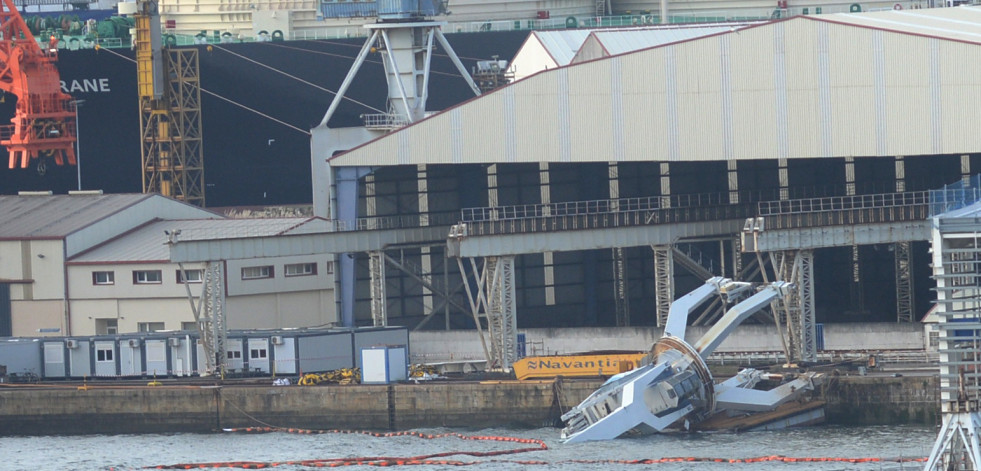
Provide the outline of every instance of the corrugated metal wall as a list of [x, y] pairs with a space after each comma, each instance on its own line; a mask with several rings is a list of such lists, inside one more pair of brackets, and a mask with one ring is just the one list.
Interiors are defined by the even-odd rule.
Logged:
[[739, 159], [914, 155], [967, 153], [981, 148], [981, 135], [971, 127], [981, 119], [981, 86], [981, 49], [977, 45], [828, 22], [804, 16], [784, 21], [540, 73], [337, 158], [332, 165], [382, 165], [428, 163], [639, 161], [706, 161]]

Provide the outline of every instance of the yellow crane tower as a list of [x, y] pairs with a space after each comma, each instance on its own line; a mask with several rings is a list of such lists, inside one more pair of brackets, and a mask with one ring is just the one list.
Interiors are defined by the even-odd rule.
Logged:
[[144, 193], [157, 193], [198, 206], [205, 206], [205, 192], [201, 124], [199, 64], [197, 48], [172, 48], [175, 41], [169, 40], [163, 44], [157, 2], [152, 0], [143, 0], [125, 5], [120, 2], [120, 13], [132, 13], [135, 20], [134, 46], [136, 51], [140, 113], [141, 151]]

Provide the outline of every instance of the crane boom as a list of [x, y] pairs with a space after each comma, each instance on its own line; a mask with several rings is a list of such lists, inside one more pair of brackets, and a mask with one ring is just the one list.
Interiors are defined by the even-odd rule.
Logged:
[[9, 125], [0, 126], [0, 144], [8, 149], [10, 168], [27, 168], [30, 161], [46, 155], [52, 155], [57, 165], [76, 164], [75, 149], [76, 134], [75, 119], [75, 102], [71, 96], [61, 91], [59, 74], [55, 64], [57, 60], [57, 43], [53, 42], [46, 50], [41, 48], [17, 10], [12, 0], [1, 0], [0, 5], [0, 89], [18, 97], [15, 115]]

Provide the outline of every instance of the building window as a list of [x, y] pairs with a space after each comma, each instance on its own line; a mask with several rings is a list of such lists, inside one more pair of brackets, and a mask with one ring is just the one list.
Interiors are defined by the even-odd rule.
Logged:
[[185, 283], [185, 276], [187, 283], [201, 283], [203, 280], [203, 271], [199, 269], [194, 269], [190, 270], [176, 270], [176, 279], [178, 284]]
[[227, 358], [230, 360], [241, 359], [242, 357], [242, 352], [240, 351], [226, 351], [227, 355]]
[[198, 327], [196, 322], [181, 322], [181, 330], [186, 331], [195, 331], [199, 328]]
[[326, 269], [325, 273], [328, 274], [333, 274], [334, 270], [334, 262], [332, 261], [327, 261], [326, 264]]
[[113, 351], [112, 347], [97, 347], [97, 362], [113, 362]]
[[160, 270], [143, 270], [139, 271], [133, 271], [133, 280], [134, 284], [157, 284], [162, 283], [162, 274]]
[[94, 271], [92, 274], [93, 285], [114, 285], [114, 271]]
[[254, 348], [250, 350], [250, 359], [263, 359], [267, 358], [267, 349], [263, 348]]
[[256, 279], [273, 278], [274, 274], [273, 266], [255, 266], [251, 267], [242, 267], [242, 280]]
[[164, 322], [139, 322], [138, 325], [138, 332], [152, 332], [165, 330], [165, 326]]
[[96, 335], [114, 335], [118, 333], [118, 320], [113, 318], [105, 318], [101, 319], [95, 319], [96, 329]]
[[284, 272], [285, 276], [296, 276], [317, 275], [317, 267], [316, 263], [300, 263], [298, 264], [288, 264], [284, 266]]

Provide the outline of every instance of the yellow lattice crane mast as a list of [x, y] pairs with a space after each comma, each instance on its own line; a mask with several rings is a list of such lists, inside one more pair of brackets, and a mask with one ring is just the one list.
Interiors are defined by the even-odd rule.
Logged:
[[172, 48], [174, 40], [163, 44], [160, 28], [160, 20], [156, 1], [146, 0], [124, 6], [120, 2], [120, 12], [131, 12], [135, 19], [136, 32], [134, 44], [136, 50], [140, 114], [141, 148], [144, 193], [157, 193], [200, 206], [205, 206], [205, 192], [201, 124], [199, 67], [198, 50]]

